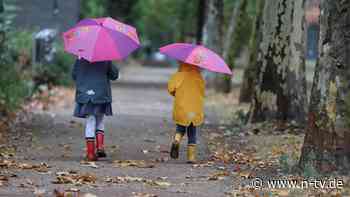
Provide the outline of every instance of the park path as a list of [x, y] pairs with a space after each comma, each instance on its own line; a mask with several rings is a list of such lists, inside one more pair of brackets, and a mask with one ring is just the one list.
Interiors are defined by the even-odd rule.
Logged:
[[[135, 67], [122, 68], [120, 80], [113, 84], [113, 108], [115, 115], [106, 119], [106, 141], [108, 157], [95, 163], [81, 164], [84, 153], [83, 120], [71, 117], [73, 106], [73, 91], [65, 97], [65, 105], [51, 106], [49, 111], [43, 112], [36, 112], [31, 122], [26, 125], [30, 131], [29, 135], [30, 142], [23, 137], [15, 155], [15, 160], [23, 165], [14, 169], [9, 168], [0, 173], [10, 175], [14, 173], [15, 177], [10, 177], [6, 186], [0, 187], [0, 196], [21, 196], [25, 197], [36, 196], [53, 196], [54, 188], [63, 191], [72, 188], [81, 190], [81, 194], [90, 193], [99, 197], [132, 196], [148, 196], [145, 194], [153, 194], [157, 196], [173, 196], [210, 197], [223, 196], [232, 189], [232, 177], [220, 177], [223, 167], [217, 164], [211, 165], [208, 161], [209, 153], [204, 128], [199, 133], [199, 158], [204, 165], [196, 166], [185, 163], [185, 139], [182, 145], [181, 158], [177, 161], [169, 160], [168, 155], [169, 145], [174, 128], [171, 118], [172, 98], [166, 93], [166, 83], [171, 73], [175, 72], [176, 68]], [[87, 173], [98, 180], [91, 181], [88, 179], [81, 184], [53, 184], [58, 175], [63, 176], [85, 175]], [[125, 167], [125, 160], [135, 160], [139, 163], [145, 161], [146, 166], [130, 167]], [[207, 120], [215, 123], [215, 114], [207, 110]], [[116, 167], [115, 160], [120, 160], [122, 167]], [[31, 166], [27, 167], [23, 164], [31, 165], [35, 164], [40, 167]], [[141, 180], [136, 180], [129, 177], [143, 178]], [[150, 163], [155, 167], [147, 168]]]

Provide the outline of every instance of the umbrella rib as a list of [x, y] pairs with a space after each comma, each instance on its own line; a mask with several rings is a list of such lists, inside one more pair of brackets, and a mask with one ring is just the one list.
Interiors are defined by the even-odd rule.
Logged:
[[94, 57], [95, 52], [94, 54], [94, 52], [96, 49], [98, 39], [100, 35], [100, 31], [101, 31], [103, 27], [102, 27], [97, 30], [97, 34], [96, 39], [93, 44], [93, 47], [90, 59], [91, 61]]

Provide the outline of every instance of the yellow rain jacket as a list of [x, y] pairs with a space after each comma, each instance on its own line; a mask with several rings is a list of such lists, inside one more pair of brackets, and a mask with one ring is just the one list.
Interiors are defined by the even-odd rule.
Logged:
[[198, 67], [188, 64], [182, 63], [179, 68], [178, 72], [173, 75], [170, 79], [168, 83], [168, 91], [171, 95], [175, 97], [173, 109], [173, 118], [176, 123], [183, 126], [189, 126], [192, 122], [195, 127], [203, 123], [204, 115], [203, 109], [204, 107], [205, 83], [199, 70]]

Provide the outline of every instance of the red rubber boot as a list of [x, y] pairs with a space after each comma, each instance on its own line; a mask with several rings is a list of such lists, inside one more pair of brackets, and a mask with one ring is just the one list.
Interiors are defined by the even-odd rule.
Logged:
[[104, 149], [104, 131], [98, 130], [96, 133], [96, 143], [97, 153], [96, 151], [97, 157], [105, 157], [107, 156]]
[[89, 161], [97, 161], [97, 158], [95, 152], [95, 140], [93, 139], [86, 139], [86, 160]]

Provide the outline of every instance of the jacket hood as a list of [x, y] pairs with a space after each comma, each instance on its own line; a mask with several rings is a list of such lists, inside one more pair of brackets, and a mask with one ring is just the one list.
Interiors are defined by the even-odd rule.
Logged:
[[179, 68], [179, 72], [198, 72], [199, 74], [199, 68], [197, 66], [190, 64], [182, 62], [181, 61]]

